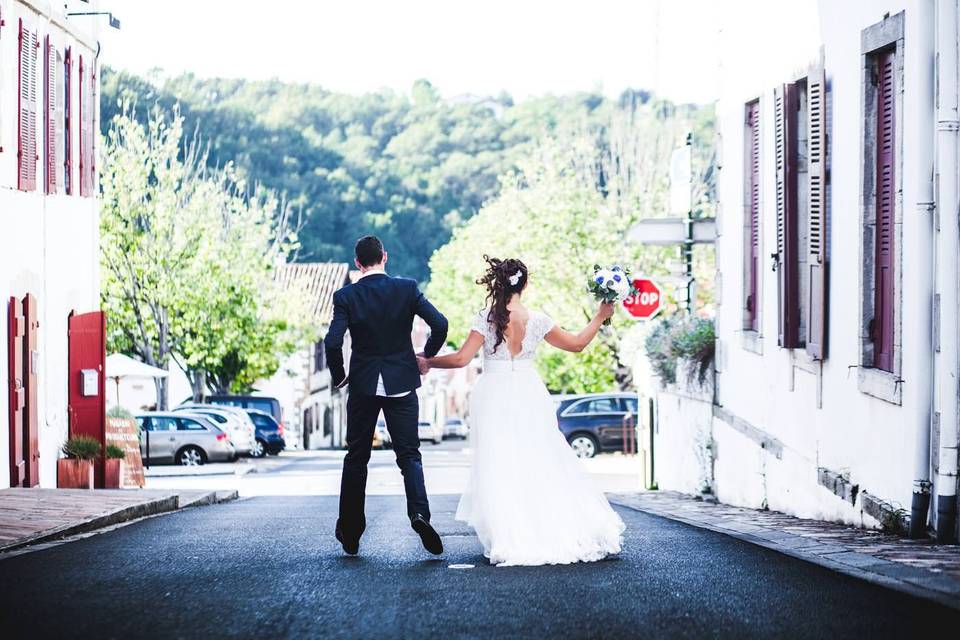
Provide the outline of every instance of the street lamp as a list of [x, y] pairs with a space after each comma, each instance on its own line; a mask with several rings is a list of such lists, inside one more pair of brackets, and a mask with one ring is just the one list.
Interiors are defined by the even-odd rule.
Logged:
[[76, 16], [94, 16], [107, 15], [109, 20], [109, 26], [116, 29], [120, 30], [120, 23], [119, 19], [115, 18], [112, 12], [107, 12], [102, 11], [98, 12], [76, 12], [66, 13], [67, 17]]

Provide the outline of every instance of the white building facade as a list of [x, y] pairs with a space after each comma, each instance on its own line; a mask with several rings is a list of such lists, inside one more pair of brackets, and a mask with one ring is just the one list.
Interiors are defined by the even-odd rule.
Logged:
[[[868, 0], [857, 2], [752, 3], [749, 15], [729, 14], [722, 25], [719, 51], [721, 94], [717, 107], [720, 153], [717, 259], [717, 372], [711, 410], [669, 409], [670, 425], [662, 408], [660, 430], [674, 429], [673, 442], [705, 443], [705, 464], [686, 475], [702, 476], [722, 502], [874, 527], [911, 525], [916, 536], [930, 523], [942, 541], [956, 540], [958, 338], [958, 223], [957, 0]], [[664, 478], [678, 468], [679, 461], [661, 457], [657, 463]], [[688, 488], [692, 479], [672, 478], [660, 488]]]
[[[0, 414], [5, 422], [0, 439], [0, 486], [56, 486], [56, 460], [68, 433], [68, 316], [99, 310], [99, 207], [95, 154], [99, 125], [97, 21], [90, 19], [66, 18], [64, 4], [35, 0], [0, 0], [0, 225], [0, 293], [3, 297], [4, 340], [0, 341]], [[97, 2], [80, 4], [83, 11], [96, 11]]]

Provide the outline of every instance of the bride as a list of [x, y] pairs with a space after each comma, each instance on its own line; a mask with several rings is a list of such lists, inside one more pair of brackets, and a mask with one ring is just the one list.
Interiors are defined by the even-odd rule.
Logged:
[[528, 268], [518, 259], [501, 260], [484, 256], [489, 268], [477, 283], [487, 287], [489, 307], [476, 316], [471, 332], [458, 352], [428, 359], [424, 362], [432, 368], [457, 368], [465, 366], [483, 346], [483, 373], [473, 387], [470, 400], [472, 461], [471, 480], [460, 501], [455, 518], [474, 527], [488, 559], [495, 565], [537, 565], [595, 561], [620, 551], [623, 523], [591, 480], [558, 428], [555, 405], [532, 363], [540, 341], [570, 352], [582, 351], [596, 335], [603, 321], [614, 313], [613, 304], [601, 304], [593, 320], [578, 334], [569, 333], [555, 324], [548, 315], [524, 307], [521, 297], [528, 281]]

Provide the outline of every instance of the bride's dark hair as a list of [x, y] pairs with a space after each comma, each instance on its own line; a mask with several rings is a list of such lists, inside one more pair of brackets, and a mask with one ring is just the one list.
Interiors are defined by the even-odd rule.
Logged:
[[492, 258], [485, 254], [483, 257], [488, 265], [486, 272], [475, 283], [486, 286], [490, 310], [486, 319], [495, 326], [496, 340], [494, 351], [504, 342], [504, 332], [509, 322], [510, 316], [507, 305], [514, 294], [522, 292], [527, 284], [528, 276], [528, 270], [525, 264], [518, 259], [511, 258], [503, 260], [496, 258]]

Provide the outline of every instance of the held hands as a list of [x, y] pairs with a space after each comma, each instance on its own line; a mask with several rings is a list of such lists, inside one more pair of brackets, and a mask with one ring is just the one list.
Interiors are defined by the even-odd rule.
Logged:
[[422, 352], [416, 354], [417, 363], [419, 371], [421, 375], [425, 375], [429, 372], [431, 368], [427, 359]]
[[605, 322], [610, 319], [613, 315], [615, 311], [615, 303], [601, 302], [598, 309], [596, 316], [599, 319]]

